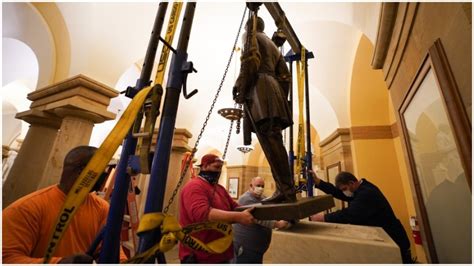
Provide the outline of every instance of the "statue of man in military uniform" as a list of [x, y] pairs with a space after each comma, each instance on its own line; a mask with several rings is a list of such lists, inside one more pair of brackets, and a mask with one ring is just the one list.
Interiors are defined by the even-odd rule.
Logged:
[[234, 99], [237, 103], [244, 104], [245, 116], [243, 123], [244, 129], [244, 145], [250, 145], [252, 132], [256, 133], [265, 155], [270, 165], [277, 189], [271, 197], [262, 200], [262, 204], [290, 202], [296, 202], [296, 192], [294, 186], [294, 181], [290, 171], [288, 156], [282, 137], [282, 131], [293, 123], [287, 98], [291, 81], [290, 73], [281, 53], [275, 44], [264, 32], [264, 21], [255, 15], [246, 23], [246, 32], [244, 36], [244, 44], [240, 73], [233, 90]]

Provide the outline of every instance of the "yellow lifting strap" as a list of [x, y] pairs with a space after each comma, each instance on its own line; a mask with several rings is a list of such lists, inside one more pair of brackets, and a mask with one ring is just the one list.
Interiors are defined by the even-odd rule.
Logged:
[[[156, 228], [160, 228], [162, 236], [161, 241], [146, 251], [133, 257], [123, 263], [137, 264], [145, 262], [157, 252], [166, 252], [173, 248], [179, 241], [188, 247], [194, 250], [207, 252], [213, 254], [219, 254], [224, 252], [229, 248], [232, 243], [232, 224], [217, 222], [212, 222], [192, 224], [182, 228], [179, 224], [175, 217], [161, 213], [148, 213], [143, 215], [137, 233], [138, 235]], [[190, 235], [203, 230], [216, 230], [223, 234], [223, 237], [206, 244]]]
[[305, 154], [305, 150], [304, 135], [305, 134], [304, 121], [303, 113], [304, 113], [303, 107], [304, 97], [304, 92], [305, 70], [306, 66], [305, 57], [306, 50], [303, 46], [301, 49], [301, 60], [296, 63], [297, 76], [298, 94], [298, 101], [299, 119], [298, 126], [297, 147], [295, 179], [295, 185], [299, 185], [300, 181], [301, 172], [303, 167], [303, 162]]
[[52, 226], [47, 250], [44, 259], [44, 263], [48, 263], [54, 254], [56, 248], [73, 217], [75, 213], [87, 196], [100, 175], [102, 173], [120, 144], [121, 144], [133, 123], [138, 112], [143, 104], [145, 99], [151, 90], [151, 87], [146, 87], [137, 93], [130, 103], [118, 122], [95, 153], [85, 168], [75, 182], [68, 194], [58, 216], [56, 223]]
[[[141, 173], [145, 174], [149, 174], [150, 171], [149, 166], [149, 154], [152, 142], [155, 126], [156, 118], [159, 114], [159, 107], [160, 105], [162, 92], [153, 91], [151, 95], [151, 106], [145, 110], [145, 120], [144, 131], [146, 134], [139, 138], [140, 156], [140, 163]], [[183, 4], [183, 2], [174, 2], [173, 4], [171, 13], [169, 19], [168, 26], [166, 30], [165, 41], [170, 44], [173, 42], [175, 32], [177, 28], [178, 22]], [[164, 79], [165, 72], [169, 56], [170, 49], [165, 44], [162, 49], [155, 77], [154, 84], [162, 86]]]

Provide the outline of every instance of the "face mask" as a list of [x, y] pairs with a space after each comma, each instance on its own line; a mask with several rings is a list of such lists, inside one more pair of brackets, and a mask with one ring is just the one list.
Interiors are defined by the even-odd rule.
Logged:
[[211, 184], [216, 184], [218, 182], [221, 172], [203, 171], [202, 171], [198, 174]]
[[263, 193], [264, 188], [262, 187], [254, 187], [253, 192], [259, 197], [261, 197]]
[[352, 192], [349, 190], [344, 190], [343, 193], [346, 197], [353, 197], [353, 192]]

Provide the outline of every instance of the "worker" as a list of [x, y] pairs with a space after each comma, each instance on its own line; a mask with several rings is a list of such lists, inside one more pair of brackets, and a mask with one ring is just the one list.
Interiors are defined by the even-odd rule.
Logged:
[[[3, 263], [13, 263], [17, 264], [32, 263], [43, 263], [43, 259], [49, 244], [51, 231], [56, 222], [67, 195], [74, 183], [97, 149], [89, 146], [80, 146], [69, 151], [64, 160], [62, 173], [59, 183], [42, 189], [20, 198], [3, 210], [2, 219], [3, 236], [2, 241], [2, 257]], [[55, 263], [92, 263], [94, 259], [91, 255], [85, 254], [106, 222], [109, 208], [109, 204], [94, 193], [90, 193], [80, 206], [63, 235], [50, 262]], [[126, 257], [121, 249], [120, 259], [125, 261]]]
[[[233, 229], [235, 261], [238, 264], [242, 264], [255, 263], [262, 264], [264, 254], [267, 250], [271, 242], [272, 234], [272, 229], [285, 229], [289, 227], [289, 222], [282, 220], [277, 221], [273, 220], [257, 220], [255, 224], [248, 225], [236, 224], [233, 225]], [[241, 195], [238, 201], [239, 205], [245, 205], [258, 204], [265, 197], [263, 193], [265, 183], [263, 178], [259, 176], [252, 178], [248, 191]]]
[[[217, 183], [222, 170], [223, 160], [213, 153], [202, 156], [200, 165], [201, 169], [198, 176], [189, 180], [183, 188], [180, 195], [179, 222], [184, 227], [190, 224], [206, 222], [219, 222], [251, 224], [256, 221], [251, 214], [252, 208], [246, 210], [241, 212], [234, 210], [238, 205], [230, 196], [224, 187]], [[213, 254], [202, 251], [194, 250], [180, 243], [179, 248], [179, 257], [182, 263], [229, 263], [234, 255], [232, 243], [222, 254]], [[221, 237], [221, 233], [211, 230], [205, 230], [192, 235], [206, 244]]]
[[349, 207], [328, 214], [320, 213], [311, 216], [311, 220], [323, 222], [340, 223], [361, 225], [382, 227], [386, 233], [390, 236], [399, 247], [403, 263], [413, 263], [414, 261], [411, 256], [410, 243], [406, 232], [400, 221], [395, 215], [388, 201], [378, 187], [363, 178], [359, 180], [352, 174], [348, 172], [340, 172], [335, 179], [335, 186], [318, 178], [314, 171], [309, 170], [315, 183], [315, 187], [326, 193], [331, 195], [338, 199], [349, 202]]

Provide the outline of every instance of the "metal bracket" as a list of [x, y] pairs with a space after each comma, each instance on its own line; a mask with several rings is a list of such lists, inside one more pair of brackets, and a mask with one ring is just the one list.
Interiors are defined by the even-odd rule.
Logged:
[[198, 70], [194, 69], [193, 64], [191, 61], [188, 61], [183, 64], [182, 69], [181, 69], [184, 74], [183, 81], [183, 95], [185, 99], [188, 99], [195, 95], [198, 91], [199, 90], [195, 89], [188, 94], [187, 91], [187, 80], [188, 74], [192, 73], [193, 72], [197, 73], [197, 71]]

